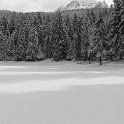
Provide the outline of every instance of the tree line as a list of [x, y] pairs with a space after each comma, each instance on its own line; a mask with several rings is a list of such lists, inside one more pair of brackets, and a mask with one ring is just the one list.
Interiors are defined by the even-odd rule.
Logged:
[[109, 61], [122, 60], [124, 56], [124, 0], [114, 0], [114, 5], [109, 8], [104, 8], [92, 9], [72, 11], [65, 11], [61, 12], [59, 11], [55, 13], [27, 13], [5, 12], [1, 11], [2, 13], [0, 17], [0, 60], [13, 61], [35, 61], [47, 59], [52, 58], [56, 61], [65, 60], [74, 60], [95, 61], [99, 61], [100, 65], [104, 61]]

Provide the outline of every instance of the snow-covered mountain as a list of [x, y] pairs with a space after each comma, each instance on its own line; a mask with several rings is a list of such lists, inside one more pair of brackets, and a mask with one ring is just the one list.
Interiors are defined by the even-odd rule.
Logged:
[[56, 10], [59, 11], [66, 10], [81, 9], [86, 9], [89, 8], [87, 9], [93, 8], [97, 8], [95, 7], [100, 8], [108, 8], [108, 4], [104, 1], [103, 2], [99, 1], [91, 0], [72, 0], [70, 3], [65, 6], [61, 6]]

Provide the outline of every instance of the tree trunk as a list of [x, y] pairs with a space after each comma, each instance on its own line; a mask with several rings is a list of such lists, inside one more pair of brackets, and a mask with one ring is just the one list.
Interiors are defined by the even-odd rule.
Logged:
[[124, 59], [123, 58], [122, 51], [119, 56], [120, 56], [120, 60]]
[[113, 55], [111, 53], [110, 58], [110, 60], [113, 61]]
[[102, 52], [100, 52], [99, 62], [101, 62], [98, 64], [102, 65]]

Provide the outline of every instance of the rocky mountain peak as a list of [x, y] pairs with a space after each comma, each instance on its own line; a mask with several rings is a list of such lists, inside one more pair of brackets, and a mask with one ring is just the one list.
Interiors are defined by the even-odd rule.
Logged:
[[104, 1], [100, 2], [102, 1], [88, 0], [73, 0], [65, 6], [63, 6], [59, 7], [57, 11], [69, 10], [80, 9], [85, 9], [96, 8], [94, 7], [99, 8], [108, 8], [108, 4]]

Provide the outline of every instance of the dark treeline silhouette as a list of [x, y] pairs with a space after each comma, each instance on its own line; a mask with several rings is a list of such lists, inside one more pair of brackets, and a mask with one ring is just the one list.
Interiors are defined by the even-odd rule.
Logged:
[[0, 11], [0, 60], [15, 61], [35, 61], [47, 59], [52, 58], [57, 61], [64, 60], [74, 60], [95, 61], [99, 61], [100, 64], [102, 64], [102, 61], [106, 61], [110, 60], [113, 61], [118, 60], [122, 60], [124, 56], [124, 0], [114, 0], [114, 5], [109, 8], [98, 8], [83, 10], [77, 10], [67, 11], [52, 13], [39, 13], [41, 12], [33, 13], [19, 13], [7, 11]]

